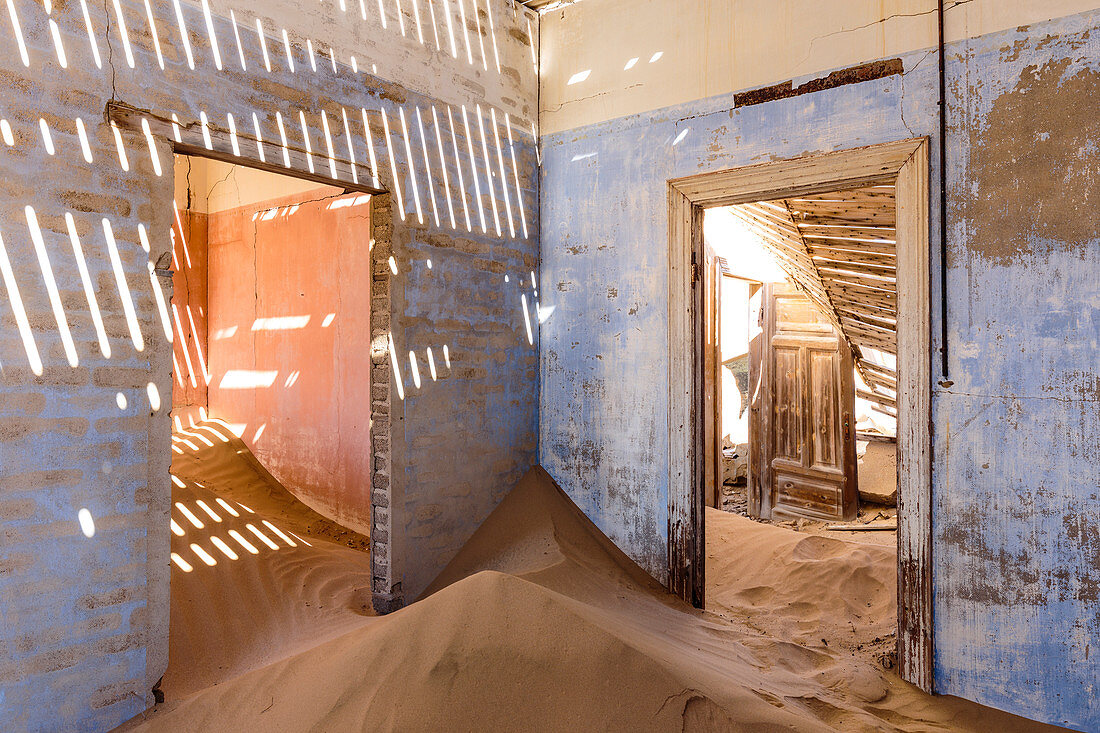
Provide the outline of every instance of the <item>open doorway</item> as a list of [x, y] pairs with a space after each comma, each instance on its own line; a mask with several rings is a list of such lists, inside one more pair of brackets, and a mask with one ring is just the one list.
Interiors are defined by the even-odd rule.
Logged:
[[[928, 251], [927, 143], [911, 140], [695, 176], [670, 182], [670, 434], [669, 570], [671, 588], [699, 607], [706, 603], [708, 563], [719, 551], [708, 539], [708, 516], [718, 518], [720, 506], [772, 524], [751, 523], [750, 535], [773, 529], [819, 530], [824, 539], [801, 545], [800, 553], [818, 556], [840, 531], [878, 539], [878, 545], [898, 548], [887, 566], [896, 570], [896, 647], [902, 677], [927, 690], [931, 689], [930, 504], [930, 359]], [[746, 575], [769, 570], [751, 567], [763, 554], [746, 553], [746, 536], [740, 536], [739, 570]], [[805, 592], [842, 593], [842, 588], [815, 587], [811, 581]], [[876, 599], [895, 595], [892, 586], [883, 582]], [[765, 584], [743, 590], [766, 596]], [[896, 481], [891, 483], [890, 456], [895, 456]]]
[[186, 425], [208, 416], [221, 420], [247, 446], [265, 468], [312, 508], [363, 534], [369, 533], [370, 439], [370, 357], [363, 343], [370, 331], [371, 278], [369, 272], [371, 234], [370, 195], [215, 160], [179, 155], [176, 164], [176, 225], [173, 231], [173, 293], [170, 311], [175, 335], [173, 353], [173, 416]]
[[897, 618], [896, 517], [897, 290], [895, 198], [894, 184], [879, 185], [708, 209], [704, 212], [706, 353], [707, 535], [706, 608], [723, 616], [751, 610], [756, 626], [773, 635], [812, 646], [823, 645], [892, 667]]
[[[372, 196], [365, 192], [200, 157], [176, 155], [172, 252], [158, 268], [172, 271], [173, 288], [162, 325], [173, 346], [171, 563], [171, 604], [168, 671], [161, 684], [163, 694], [176, 699], [357, 627], [371, 611], [371, 400]], [[332, 577], [346, 580], [333, 591]]]

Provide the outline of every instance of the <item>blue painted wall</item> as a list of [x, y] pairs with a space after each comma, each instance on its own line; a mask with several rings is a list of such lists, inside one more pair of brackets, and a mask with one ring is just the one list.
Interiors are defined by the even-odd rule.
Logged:
[[[1100, 55], [1096, 40], [1100, 14], [1093, 12], [957, 43], [949, 46], [948, 289], [951, 387], [934, 386], [935, 467], [933, 480], [935, 688], [1030, 717], [1087, 731], [1100, 728], [1097, 646], [1100, 641], [1100, 379], [1096, 370], [1100, 332], [1100, 229], [1096, 215], [1100, 185]], [[735, 110], [731, 94], [549, 135], [542, 142], [542, 303], [555, 309], [541, 330], [540, 461], [599, 527], [658, 579], [666, 578], [668, 485], [667, 180], [684, 175], [925, 135], [937, 150], [938, 95], [934, 49], [904, 56], [905, 74]], [[938, 161], [933, 160], [930, 235], [938, 243]], [[939, 349], [940, 313], [933, 309], [933, 346]], [[931, 254], [933, 272], [941, 268], [936, 243]], [[933, 303], [939, 303], [939, 277], [933, 281]]]

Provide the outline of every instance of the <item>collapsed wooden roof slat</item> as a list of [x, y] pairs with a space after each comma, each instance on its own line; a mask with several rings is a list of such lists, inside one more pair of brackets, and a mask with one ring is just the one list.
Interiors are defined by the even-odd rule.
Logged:
[[891, 408], [896, 409], [896, 399], [877, 392], [869, 392], [858, 388], [855, 393], [860, 397], [869, 401], [876, 402]]
[[812, 242], [807, 242], [810, 254], [816, 258], [841, 262], [853, 262], [892, 268], [896, 269], [896, 258], [880, 253], [851, 251], [827, 246], [818, 245]]
[[896, 272], [896, 266], [892, 263], [885, 264], [881, 262], [864, 262], [856, 260], [849, 260], [842, 256], [832, 255], [832, 256], [816, 254], [811, 250], [811, 258], [819, 268], [830, 268], [839, 271], [863, 273], [873, 276], [889, 277]]
[[838, 313], [867, 319], [870, 323], [894, 330], [896, 329], [896, 313], [882, 310], [869, 310], [863, 307], [855, 306], [843, 301], [834, 301], [834, 306]]
[[892, 186], [885, 187], [870, 187], [825, 193], [805, 195], [788, 199], [794, 209], [802, 202], [884, 202], [893, 204], [894, 193]]
[[891, 227], [864, 227], [835, 224], [831, 225], [821, 224], [807, 224], [803, 223], [799, 225], [799, 230], [806, 239], [836, 239], [841, 241], [866, 240], [872, 243], [883, 242], [888, 251], [894, 251], [892, 247], [896, 239], [896, 230]]
[[881, 386], [895, 391], [896, 393], [897, 385], [896, 380], [893, 380], [882, 377], [868, 371], [867, 375], [870, 380], [871, 384]]
[[853, 211], [840, 208], [814, 207], [809, 207], [804, 211], [799, 212], [796, 221], [800, 224], [819, 226], [833, 224], [847, 224], [859, 227], [890, 227], [894, 225], [895, 219], [893, 212], [879, 211]]
[[895, 370], [890, 367], [869, 361], [867, 361], [865, 365], [868, 372], [881, 374], [885, 378], [892, 379], [896, 384], [896, 378], [897, 374]]

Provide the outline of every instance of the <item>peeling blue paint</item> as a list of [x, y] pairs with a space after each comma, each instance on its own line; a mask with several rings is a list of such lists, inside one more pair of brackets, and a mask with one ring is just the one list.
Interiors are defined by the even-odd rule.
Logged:
[[[952, 387], [934, 391], [933, 574], [936, 690], [1078, 730], [1100, 730], [1097, 648], [1100, 640], [1100, 402], [1097, 356], [1100, 351], [1100, 242], [1091, 190], [1100, 191], [1100, 149], [1087, 141], [1045, 161], [1036, 160], [1036, 150], [1074, 133], [1075, 122], [1034, 130], [1034, 138], [1004, 132], [1075, 109], [1100, 110], [1093, 72], [1100, 68], [1100, 13], [1091, 12], [949, 45], [949, 198], [948, 325]], [[734, 110], [731, 94], [549, 135], [543, 141], [541, 291], [554, 312], [541, 331], [540, 461], [576, 502], [621, 548], [659, 579], [667, 578], [668, 365], [667, 179], [691, 174], [919, 136], [937, 137], [938, 95], [934, 49], [904, 56], [905, 74]], [[938, 161], [933, 159], [930, 237], [938, 243]], [[933, 307], [933, 347], [939, 350], [940, 312]], [[933, 278], [932, 303], [939, 304], [939, 278]], [[938, 247], [933, 245], [931, 267], [940, 270]], [[1060, 200], [1051, 180], [1070, 188]]]

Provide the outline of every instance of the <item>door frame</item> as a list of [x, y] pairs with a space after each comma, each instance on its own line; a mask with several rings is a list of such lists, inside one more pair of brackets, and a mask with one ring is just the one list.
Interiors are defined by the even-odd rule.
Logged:
[[929, 146], [927, 138], [916, 138], [693, 175], [669, 180], [669, 444], [668, 569], [670, 590], [698, 607], [703, 607], [705, 579], [704, 469], [703, 352], [703, 214], [705, 209], [887, 183], [896, 183], [898, 324], [898, 661], [902, 678], [930, 693], [933, 688], [931, 561], [931, 479], [932, 471], [931, 370], [932, 350], [930, 302], [929, 225]]

